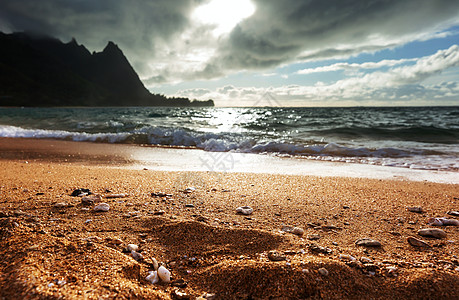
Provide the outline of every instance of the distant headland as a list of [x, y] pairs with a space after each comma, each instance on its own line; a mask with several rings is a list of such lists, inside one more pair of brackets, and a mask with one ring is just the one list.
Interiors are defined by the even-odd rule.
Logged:
[[121, 50], [115, 43], [109, 42], [102, 52], [91, 52], [83, 45], [79, 45], [74, 38], [69, 43], [64, 43], [56, 38], [28, 33], [16, 33], [6, 34], [0, 32], [0, 106], [32, 106], [36, 107], [51, 106], [185, 106], [214, 106], [213, 100], [201, 101], [184, 98], [171, 98], [163, 95], [150, 93], [145, 87]]

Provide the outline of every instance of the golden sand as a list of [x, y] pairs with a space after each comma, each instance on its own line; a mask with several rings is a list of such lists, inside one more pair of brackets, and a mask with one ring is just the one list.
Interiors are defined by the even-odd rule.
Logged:
[[[428, 217], [456, 218], [445, 213], [459, 210], [459, 185], [421, 182], [238, 173], [180, 172], [162, 172], [150, 170], [131, 170], [113, 165], [125, 166], [129, 161], [115, 152], [86, 153], [81, 149], [71, 154], [60, 149], [46, 155], [38, 150], [32, 158], [30, 150], [20, 153], [21, 144], [1, 143], [0, 178], [0, 298], [9, 299], [175, 299], [181, 295], [193, 299], [207, 293], [221, 299], [459, 299], [459, 226], [440, 227], [447, 233], [447, 238], [437, 239], [418, 236], [417, 230], [428, 227]], [[69, 196], [76, 188], [87, 188], [111, 206], [109, 212], [93, 212], [93, 205], [84, 205], [79, 197]], [[151, 284], [144, 279], [153, 268], [153, 258], [172, 272], [172, 283]], [[128, 244], [137, 244], [144, 259], [136, 261], [124, 250]], [[380, 242], [382, 247], [361, 247], [354, 242], [361, 238], [371, 238]], [[406, 242], [409, 236], [424, 240], [431, 248], [417, 248]], [[284, 226], [298, 227], [304, 230], [303, 236], [281, 231]], [[238, 206], [250, 206], [255, 211], [248, 216], [235, 213]], [[286, 260], [273, 261], [268, 258], [268, 253], [274, 250]], [[406, 207], [422, 207], [423, 213], [409, 212]], [[114, 194], [127, 194], [122, 198], [106, 198]], [[327, 248], [332, 253], [320, 253], [313, 250]], [[172, 196], [153, 197], [158, 191]], [[197, 188], [188, 194], [183, 191], [190, 186]], [[320, 235], [319, 240], [310, 240], [314, 235]]]

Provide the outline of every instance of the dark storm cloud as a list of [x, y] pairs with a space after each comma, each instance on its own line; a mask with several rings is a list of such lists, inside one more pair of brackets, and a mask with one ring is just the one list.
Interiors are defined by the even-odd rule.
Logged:
[[227, 41], [219, 47], [218, 55], [210, 62], [214, 73], [216, 68], [227, 69], [262, 69], [297, 60], [305, 60], [331, 58], [356, 54], [362, 51], [374, 51], [403, 44], [408, 41], [421, 38], [423, 33], [432, 33], [449, 22], [458, 21], [459, 11], [459, 0], [440, 0], [436, 1], [426, 0], [330, 0], [326, 1], [318, 0], [303, 1], [297, 0], [254, 0], [257, 7], [255, 14], [238, 25], [231, 33]]
[[142, 0], [135, 1], [123, 0], [21, 0], [1, 0], [0, 5], [0, 30], [9, 31], [21, 31], [25, 30], [52, 35], [65, 40], [75, 37], [79, 42], [94, 50], [98, 50], [105, 46], [109, 40], [116, 41], [125, 52], [135, 59], [147, 54], [151, 57], [156, 42], [166, 42], [176, 34], [182, 32], [189, 23], [188, 17], [191, 10], [201, 1], [195, 0]]

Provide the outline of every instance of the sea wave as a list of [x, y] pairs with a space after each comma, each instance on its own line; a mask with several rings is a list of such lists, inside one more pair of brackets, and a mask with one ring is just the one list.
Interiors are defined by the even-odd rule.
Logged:
[[179, 128], [145, 127], [128, 132], [112, 133], [98, 133], [76, 132], [57, 130], [30, 129], [7, 125], [0, 125], [0, 137], [19, 138], [44, 138], [91, 142], [114, 143], [143, 144], [167, 146], [180, 146], [193, 147], [207, 151], [222, 152], [233, 151], [247, 153], [265, 153], [283, 154], [295, 156], [323, 156], [346, 157], [374, 157], [379, 158], [390, 157], [394, 158], [407, 157], [418, 155], [443, 155], [442, 151], [410, 149], [401, 149], [388, 147], [376, 148], [344, 146], [333, 142], [324, 144], [319, 141], [311, 141], [310, 145], [297, 144], [281, 141], [273, 141], [265, 142], [244, 138], [243, 134], [231, 133], [209, 133], [195, 132]]

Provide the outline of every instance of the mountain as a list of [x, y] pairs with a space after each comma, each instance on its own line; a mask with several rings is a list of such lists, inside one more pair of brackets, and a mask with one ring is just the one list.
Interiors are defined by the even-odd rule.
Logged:
[[0, 106], [214, 106], [213, 100], [204, 101], [190, 100], [186, 98], [170, 98], [157, 94], [152, 94], [146, 89], [120, 48], [114, 42], [109, 42], [102, 52], [90, 53], [84, 46], [78, 44], [74, 38], [68, 43], [64, 43], [57, 39], [50, 37], [27, 33], [19, 33], [5, 34], [0, 32]]

